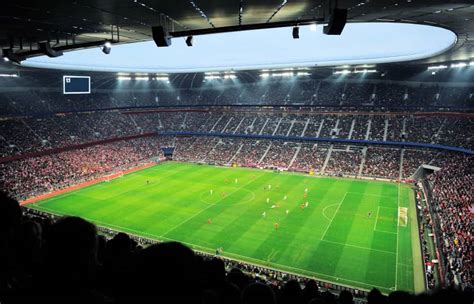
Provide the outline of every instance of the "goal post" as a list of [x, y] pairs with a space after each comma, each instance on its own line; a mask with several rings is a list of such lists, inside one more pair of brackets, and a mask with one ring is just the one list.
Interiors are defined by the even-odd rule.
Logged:
[[408, 222], [408, 208], [404, 207], [399, 207], [398, 210], [398, 226], [405, 227], [407, 226]]

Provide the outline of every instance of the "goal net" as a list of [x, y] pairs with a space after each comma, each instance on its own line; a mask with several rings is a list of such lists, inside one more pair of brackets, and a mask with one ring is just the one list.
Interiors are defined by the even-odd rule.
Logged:
[[398, 225], [402, 227], [406, 227], [407, 225], [408, 218], [407, 213], [408, 209], [405, 207], [399, 207], [398, 210]]

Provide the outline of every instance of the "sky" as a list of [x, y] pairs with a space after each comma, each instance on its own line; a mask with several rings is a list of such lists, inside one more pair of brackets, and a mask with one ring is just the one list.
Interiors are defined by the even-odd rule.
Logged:
[[31, 58], [21, 64], [32, 67], [92, 71], [162, 73], [207, 72], [214, 71], [247, 70], [276, 68], [371, 64], [406, 61], [427, 58], [441, 53], [452, 47], [457, 41], [456, 35], [449, 30], [437, 27], [404, 23], [348, 23], [340, 36], [323, 35], [323, 25], [300, 27], [300, 39], [292, 39], [292, 27], [203, 35], [194, 37], [194, 46], [186, 47], [185, 38], [174, 38], [170, 47], [158, 48], [153, 41], [114, 45], [109, 55], [104, 54], [99, 47], [69, 52], [65, 52], [63, 56], [55, 58], [43, 56]]

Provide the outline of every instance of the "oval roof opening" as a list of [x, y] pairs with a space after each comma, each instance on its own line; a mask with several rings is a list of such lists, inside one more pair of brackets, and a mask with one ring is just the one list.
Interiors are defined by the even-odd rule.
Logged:
[[369, 23], [348, 23], [340, 36], [323, 35], [323, 25], [301, 26], [299, 30], [300, 39], [292, 39], [292, 27], [204, 35], [195, 37], [193, 46], [188, 48], [184, 38], [173, 38], [171, 47], [157, 48], [153, 41], [118, 45], [113, 46], [109, 55], [104, 54], [99, 47], [95, 48], [68, 52], [61, 57], [53, 58], [42, 56], [28, 59], [21, 64], [25, 66], [54, 69], [117, 72], [172, 73], [198, 72], [300, 67], [392, 63], [428, 58], [444, 52], [452, 47], [457, 41], [457, 35], [450, 30], [432, 26], [404, 23], [392, 23], [373, 22]]

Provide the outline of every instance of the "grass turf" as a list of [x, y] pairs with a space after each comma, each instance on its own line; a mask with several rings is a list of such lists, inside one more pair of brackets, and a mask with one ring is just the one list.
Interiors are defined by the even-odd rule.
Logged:
[[[63, 194], [29, 205], [32, 208], [57, 214], [77, 215], [102, 226], [155, 239], [180, 241], [196, 249], [213, 253], [219, 247], [223, 248], [222, 255], [232, 258], [308, 276], [335, 283], [363, 289], [377, 288], [386, 293], [396, 290], [416, 291], [417, 263], [422, 264], [411, 243], [416, 241], [416, 220], [412, 190], [408, 186], [384, 182], [324, 177], [316, 178], [299, 174], [285, 173], [278, 174], [268, 171], [243, 168], [224, 168], [184, 163], [168, 162], [146, 169], [128, 174], [123, 177]], [[398, 207], [408, 207], [408, 222], [406, 226], [398, 225]], [[300, 208], [307, 200], [309, 204], [307, 208]], [[305, 199], [305, 188], [309, 191]], [[275, 223], [280, 224], [276, 230]]]

